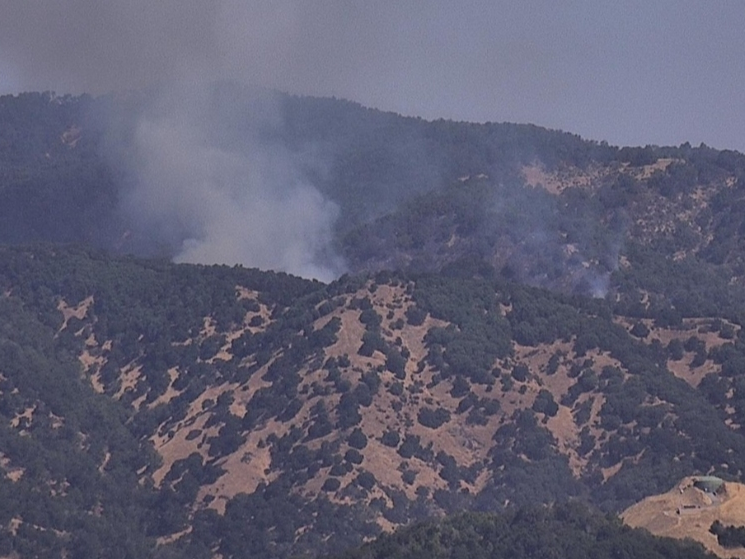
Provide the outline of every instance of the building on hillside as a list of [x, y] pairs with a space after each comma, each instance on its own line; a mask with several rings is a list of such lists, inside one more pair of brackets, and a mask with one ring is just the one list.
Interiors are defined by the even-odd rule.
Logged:
[[723, 489], [724, 482], [721, 478], [714, 476], [702, 476], [694, 478], [693, 484], [696, 488], [711, 494], [716, 494]]

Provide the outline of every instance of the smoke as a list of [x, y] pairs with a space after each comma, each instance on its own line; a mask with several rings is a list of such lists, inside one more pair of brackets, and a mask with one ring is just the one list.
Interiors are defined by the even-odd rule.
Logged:
[[306, 179], [304, 168], [308, 166], [307, 153], [294, 153], [263, 131], [280, 131], [282, 124], [281, 113], [272, 94], [265, 90], [239, 88], [237, 92], [218, 83], [215, 74], [198, 63], [181, 71], [158, 85], [151, 106], [138, 116], [133, 135], [133, 155], [129, 171], [133, 178], [133, 187], [124, 199], [124, 209], [131, 217], [135, 216], [147, 236], [178, 243], [175, 261], [206, 264], [236, 264], [281, 271], [329, 282], [343, 271], [342, 261], [332, 252], [333, 228], [339, 208], [327, 199]]
[[[147, 103], [121, 118], [129, 133], [113, 130], [111, 137], [126, 138], [126, 145], [112, 143], [110, 155], [129, 180], [121, 201], [126, 220], [134, 222], [140, 245], [145, 238], [174, 250], [178, 262], [239, 264], [282, 271], [328, 281], [339, 275], [345, 267], [330, 247], [338, 206], [323, 197], [307, 178], [308, 153], [294, 153], [262, 134], [261, 130], [282, 130], [281, 112], [267, 92], [255, 86], [279, 84], [293, 69], [300, 3], [263, 0], [204, 2], [200, 0], [128, 0], [121, 2], [101, 2], [97, 0], [57, 0], [53, 3], [33, 1], [6, 5], [0, 28], [0, 51], [3, 63], [19, 75], [26, 88], [45, 89], [51, 84], [66, 91], [95, 93], [148, 90]], [[254, 87], [236, 96], [220, 95], [220, 82], [234, 78]], [[310, 162], [310, 166], [322, 167], [322, 162]]]
[[132, 136], [132, 153], [126, 165], [132, 184], [123, 201], [123, 209], [146, 236], [176, 247], [176, 262], [238, 264], [281, 271], [325, 281], [331, 281], [343, 271], [342, 261], [332, 252], [333, 228], [338, 212], [336, 204], [324, 198], [306, 178], [304, 170], [308, 165], [307, 153], [291, 153], [287, 148], [262, 136], [261, 130], [278, 128], [282, 121], [271, 94], [254, 92], [256, 109], [248, 112], [243, 101], [219, 93], [219, 87], [212, 83], [190, 80], [188, 85], [180, 81], [157, 93], [155, 105], [138, 116]]
[[353, 96], [373, 90], [410, 89], [421, 73], [406, 61], [409, 41], [419, 44], [416, 38], [433, 10], [427, 1], [411, 0], [382, 7], [368, 3], [331, 0], [123, 0], [114, 3], [97, 0], [14, 1], [4, 3], [0, 27], [0, 61], [18, 73], [22, 87], [37, 90], [55, 89], [66, 93], [98, 93], [146, 87], [156, 82], [169, 82], [187, 73], [199, 73], [220, 80], [228, 79], [297, 93]]
[[[129, 145], [113, 147], [122, 156], [130, 187], [121, 203], [130, 220], [135, 218], [141, 236], [175, 249], [177, 261], [237, 263], [329, 279], [343, 271], [343, 265], [332, 249], [332, 234], [339, 209], [315, 188], [307, 167], [324, 168], [311, 152], [296, 153], [261, 130], [282, 130], [282, 113], [265, 95], [255, 110], [246, 111], [240, 102], [214, 95], [215, 84], [225, 80], [304, 93], [340, 94], [370, 102], [388, 98], [416, 99], [439, 110], [437, 99], [458, 98], [461, 92], [483, 91], [489, 111], [499, 106], [555, 108], [551, 100], [569, 83], [588, 88], [572, 78], [577, 56], [603, 50], [582, 48], [561, 62], [554, 60], [562, 30], [554, 27], [555, 10], [511, 9], [506, 2], [469, 2], [459, 6], [442, 1], [408, 0], [383, 7], [376, 3], [327, 0], [132, 0], [105, 3], [98, 0], [27, 0], [8, 2], [0, 19], [0, 69], [12, 72], [13, 81], [27, 88], [97, 93], [146, 88], [155, 92], [148, 110], [136, 114]], [[601, 264], [603, 249], [581, 240], [595, 238], [595, 232], [582, 230], [572, 242], [580, 252], [566, 256], [562, 251], [566, 240], [545, 235], [541, 229], [555, 223], [558, 210], [545, 202], [517, 197], [514, 206], [498, 214], [504, 224], [525, 212], [525, 223], [540, 223], [540, 227], [513, 227], [511, 234], [530, 264], [519, 264], [526, 277], [549, 283], [569, 270], [576, 283], [590, 284], [592, 293], [604, 294], [612, 267]], [[572, 106], [585, 112], [585, 104], [570, 94]], [[616, 66], [590, 63], [594, 84], [596, 69]], [[505, 87], [515, 84], [516, 99]], [[636, 60], [624, 50], [622, 60]], [[540, 29], [551, 31], [539, 41]], [[558, 81], [541, 81], [555, 74]]]
[[486, 121], [530, 122], [621, 145], [705, 144], [744, 150], [745, 106], [738, 102], [745, 83], [744, 61], [745, 37], [741, 28], [745, 3], [734, 1], [659, 0], [653, 3], [566, 2], [558, 9], [548, 1], [517, 2], [506, 0], [401, 0], [394, 2], [331, 0], [5, 0], [0, 19], [0, 91], [15, 88], [95, 93], [141, 87], [155, 80], [168, 80], [182, 65], [202, 64], [217, 76], [299, 93], [350, 98], [366, 105], [432, 119], [447, 118]]
[[533, 286], [605, 299], [611, 288], [613, 273], [618, 269], [621, 250], [628, 226], [627, 216], [619, 210], [605, 216], [583, 195], [573, 195], [570, 188], [555, 196], [542, 187], [531, 187], [518, 180], [501, 184], [484, 204], [486, 211], [481, 234], [499, 248], [495, 250], [492, 265], [508, 277]]

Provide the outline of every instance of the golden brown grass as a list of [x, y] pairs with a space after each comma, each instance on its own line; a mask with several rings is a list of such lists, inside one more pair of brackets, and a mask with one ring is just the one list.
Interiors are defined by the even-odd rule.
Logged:
[[745, 559], [745, 548], [725, 549], [719, 545], [715, 536], [708, 531], [711, 525], [716, 519], [725, 525], [741, 526], [745, 525], [745, 485], [727, 482], [721, 495], [713, 496], [691, 486], [694, 478], [686, 478], [666, 493], [649, 497], [634, 505], [622, 513], [623, 520], [630, 526], [645, 528], [656, 535], [681, 539], [690, 538], [701, 543], [709, 550], [723, 558], [736, 557]]

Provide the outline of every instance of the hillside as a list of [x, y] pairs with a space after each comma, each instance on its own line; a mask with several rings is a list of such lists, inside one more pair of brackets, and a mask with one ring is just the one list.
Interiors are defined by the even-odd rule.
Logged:
[[[511, 280], [570, 293], [617, 297], [626, 314], [643, 312], [638, 303], [674, 307], [680, 315], [722, 314], [732, 307], [731, 286], [743, 284], [742, 186], [745, 182], [745, 155], [701, 146], [620, 148], [533, 126], [502, 123], [477, 124], [407, 118], [338, 100], [294, 97], [218, 84], [210, 94], [210, 109], [186, 129], [172, 129], [173, 116], [147, 93], [98, 98], [27, 94], [0, 98], [0, 203], [0, 242], [81, 242], [116, 252], [169, 258], [180, 255], [209, 256], [194, 250], [195, 244], [241, 262], [240, 257], [291, 267], [286, 260], [267, 260], [266, 252], [306, 252], [305, 268], [334, 274], [400, 270], [433, 272], [468, 261], [474, 268], [488, 268]], [[265, 231], [243, 227], [247, 218], [255, 221], [290, 246], [264, 247]], [[271, 229], [273, 222], [308, 222], [307, 227], [283, 233]], [[705, 283], [716, 294], [692, 298], [685, 294]], [[233, 205], [243, 213], [235, 216], [219, 204]], [[268, 221], [252, 208], [257, 205], [274, 218]], [[174, 195], [159, 191], [153, 184], [169, 185]], [[233, 246], [237, 237], [243, 237], [246, 250]], [[183, 169], [169, 167], [172, 160], [183, 160]], [[240, 177], [251, 172], [257, 176], [248, 184]], [[179, 135], [198, 138], [183, 146]], [[306, 213], [280, 209], [306, 206]]]
[[621, 516], [625, 523], [633, 527], [644, 528], [656, 535], [681, 539], [688, 538], [699, 542], [709, 550], [724, 558], [745, 556], [745, 549], [737, 546], [724, 547], [710, 528], [716, 521], [725, 526], [745, 526], [745, 486], [739, 483], [726, 482], [717, 492], [708, 492], [693, 485], [697, 478], [684, 478], [676, 487], [666, 493], [649, 497], [627, 509]]
[[1, 256], [4, 320], [2, 373], [4, 541], [24, 557], [48, 548], [77, 557], [98, 556], [117, 547], [127, 556], [270, 557], [341, 549], [413, 520], [466, 509], [493, 510], [578, 498], [615, 512], [648, 495], [663, 491], [685, 475], [714, 471], [739, 479], [745, 454], [736, 366], [744, 358], [739, 325], [721, 319], [687, 318], [675, 326], [617, 315], [606, 301], [558, 295], [493, 278], [382, 273], [368, 277], [346, 277], [328, 285], [250, 269], [183, 265], [126, 259], [62, 247], [4, 248]]
[[569, 559], [617, 557], [621, 556], [658, 558], [669, 557], [713, 557], [695, 544], [654, 537], [642, 530], [632, 530], [613, 519], [598, 515], [576, 503], [545, 509], [532, 509], [509, 514], [492, 515], [480, 514], [462, 514], [437, 522], [432, 521], [408, 528], [392, 535], [385, 535], [359, 549], [337, 556], [341, 558], [377, 559], [392, 558], [423, 559], [427, 558], [442, 559], [462, 557], [500, 559], [511, 559], [549, 557], [560, 557]]
[[[587, 525], [584, 509], [561, 508], [578, 501], [613, 515], [690, 477], [717, 474], [734, 493], [745, 465], [745, 346], [744, 155], [700, 146], [619, 148], [528, 125], [426, 122], [331, 99], [300, 98], [221, 84], [211, 91], [209, 109], [185, 128], [147, 92], [98, 98], [29, 94], [0, 97], [0, 470], [0, 557], [272, 558], [336, 553], [416, 521], [468, 511], [507, 513], [505, 517], [460, 516], [454, 523], [541, 522], [561, 530], [567, 514], [593, 533], [629, 534], [617, 524]], [[329, 280], [325, 283], [257, 268], [172, 263], [212, 251], [221, 256], [239, 254]], [[649, 505], [644, 527], [658, 523], [658, 505]], [[656, 540], [642, 540], [665, 556], [677, 553]], [[720, 517], [728, 538], [736, 519]]]

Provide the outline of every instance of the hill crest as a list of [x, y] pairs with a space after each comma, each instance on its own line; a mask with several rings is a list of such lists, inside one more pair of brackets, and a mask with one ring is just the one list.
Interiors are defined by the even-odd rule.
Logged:
[[648, 497], [625, 510], [621, 515], [624, 522], [635, 528], [645, 528], [655, 535], [680, 539], [690, 538], [703, 544], [705, 548], [724, 558], [736, 557], [741, 558], [745, 557], [745, 548], [725, 548], [718, 542], [717, 536], [710, 531], [713, 522], [718, 522], [726, 526], [745, 526], [745, 485], [734, 482], [725, 482], [718, 491], [709, 491], [696, 487], [696, 482], [701, 478], [697, 476], [683, 478], [674, 488], [666, 493]]

